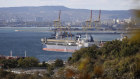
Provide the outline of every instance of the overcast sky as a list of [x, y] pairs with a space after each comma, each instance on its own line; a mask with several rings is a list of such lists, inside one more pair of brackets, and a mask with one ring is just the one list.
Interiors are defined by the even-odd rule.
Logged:
[[133, 5], [132, 7], [133, 2], [132, 1], [134, 0], [0, 0], [0, 7], [10, 7], [25, 6], [57, 6], [55, 5], [59, 6], [57, 5], [65, 6], [70, 8], [74, 8], [87, 9], [94, 9], [99, 10], [97, 9], [108, 10], [125, 10], [132, 9]]

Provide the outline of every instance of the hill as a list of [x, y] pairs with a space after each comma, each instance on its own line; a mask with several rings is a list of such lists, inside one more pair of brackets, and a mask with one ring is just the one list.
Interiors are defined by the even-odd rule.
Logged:
[[[58, 11], [61, 10], [62, 10], [62, 15], [61, 17], [62, 21], [84, 21], [88, 19], [90, 15], [90, 10], [86, 9], [75, 9], [69, 8], [62, 6], [42, 6], [38, 7], [12, 7], [4, 8], [0, 8], [0, 19], [4, 19], [7, 20], [15, 18], [19, 18], [25, 21], [33, 21], [38, 17], [42, 17], [44, 21], [51, 21], [58, 18]], [[101, 18], [102, 20], [107, 19], [119, 18], [120, 19], [128, 18], [132, 16], [131, 14], [131, 10], [103, 10], [102, 13]], [[96, 10], [93, 10], [93, 16], [94, 20], [96, 20], [98, 16], [98, 12], [100, 11]]]

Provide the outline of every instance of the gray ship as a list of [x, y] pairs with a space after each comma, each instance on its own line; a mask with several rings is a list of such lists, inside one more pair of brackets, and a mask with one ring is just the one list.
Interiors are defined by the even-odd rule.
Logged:
[[43, 50], [48, 51], [52, 51], [67, 52], [75, 52], [75, 51], [80, 49], [80, 48], [92, 46], [94, 44], [95, 44], [92, 36], [90, 35], [91, 36], [87, 35], [86, 36], [85, 38], [81, 38], [80, 34], [78, 38], [77, 36], [76, 38], [72, 40], [66, 39], [56, 39], [58, 38], [54, 39], [50, 39], [44, 38], [41, 39], [43, 46]]

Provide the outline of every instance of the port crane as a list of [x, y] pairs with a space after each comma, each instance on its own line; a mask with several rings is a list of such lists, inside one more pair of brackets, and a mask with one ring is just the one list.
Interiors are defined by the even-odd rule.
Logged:
[[87, 29], [92, 27], [92, 9], [91, 12], [90, 19], [86, 21], [85, 20], [86, 26], [83, 26], [83, 29], [84, 31], [87, 30]]
[[91, 28], [92, 26], [92, 11], [91, 9], [91, 14], [90, 19], [86, 21], [86, 27]]
[[[90, 19], [86, 21], [85, 20], [86, 26], [83, 27], [84, 31], [85, 30], [93, 28], [92, 23], [93, 23], [92, 20], [92, 9], [91, 12]], [[98, 20], [94, 21], [95, 26], [96, 30], [98, 25], [99, 27], [101, 15], [101, 10], [99, 10], [99, 13]]]
[[60, 20], [61, 16], [60, 18], [61, 14], [61, 10], [60, 9], [59, 14], [58, 20], [55, 20], [54, 22], [54, 26], [56, 29], [61, 27], [61, 21]]
[[99, 13], [98, 20], [94, 21], [95, 27], [97, 30], [98, 28], [96, 27], [100, 25], [100, 23], [101, 19], [100, 21], [101, 15], [101, 10], [99, 10]]
[[[58, 32], [60, 32], [61, 39], [62, 39], [64, 35], [64, 38], [66, 34], [67, 38], [68, 38], [69, 34], [70, 35], [72, 39], [72, 35], [70, 30], [71, 28], [69, 25], [65, 27], [61, 25], [61, 11], [60, 9], [59, 14], [58, 20], [55, 20], [54, 23], [55, 30], [54, 30], [56, 34], [56, 30]], [[71, 33], [67, 34], [69, 33], [65, 31], [69, 31]]]
[[[61, 21], [61, 10], [59, 11], [58, 20], [55, 20], [54, 23], [54, 27], [55, 29], [54, 30], [56, 35], [56, 31], [60, 31], [60, 32], [62, 36], [62, 32]], [[62, 38], [62, 37], [61, 36], [61, 38]]]

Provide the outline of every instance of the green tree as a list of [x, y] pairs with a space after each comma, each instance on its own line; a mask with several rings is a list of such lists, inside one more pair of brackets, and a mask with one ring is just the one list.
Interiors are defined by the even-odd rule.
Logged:
[[69, 64], [71, 64], [77, 62], [82, 58], [88, 57], [92, 58], [96, 58], [96, 54], [97, 55], [101, 54], [98, 47], [95, 45], [93, 45], [93, 46], [85, 48], [81, 48], [81, 49], [76, 51], [76, 52], [72, 54], [72, 57], [68, 59]]
[[33, 57], [27, 57], [24, 59], [22, 58], [18, 60], [18, 66], [21, 67], [27, 67], [25, 68], [30, 67], [37, 67], [39, 62], [39, 60]]
[[4, 66], [4, 68], [13, 68], [17, 67], [18, 63], [16, 59], [2, 59], [1, 61], [0, 59], [0, 64], [3, 64]]
[[56, 59], [56, 60], [54, 64], [55, 67], [61, 67], [65, 64], [63, 64], [63, 60], [59, 59]]
[[47, 62], [46, 64], [44, 60], [42, 63], [42, 67], [47, 67]]
[[54, 65], [53, 64], [51, 65], [48, 64], [47, 68], [47, 72], [46, 76], [48, 76], [48, 77], [54, 74], [53, 69], [54, 71]]

